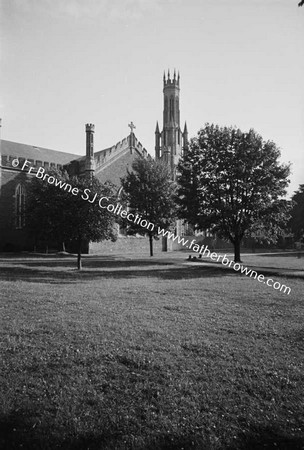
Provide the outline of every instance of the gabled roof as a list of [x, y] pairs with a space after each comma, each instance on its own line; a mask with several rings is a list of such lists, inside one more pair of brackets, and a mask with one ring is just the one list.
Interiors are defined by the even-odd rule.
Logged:
[[135, 149], [135, 152], [142, 156], [147, 157], [148, 153], [146, 149], [142, 145], [133, 132], [132, 136], [129, 135], [111, 147], [95, 152], [94, 154], [96, 165], [96, 170], [102, 170], [108, 163], [113, 162], [131, 148]]
[[63, 152], [36, 146], [18, 143], [1, 139], [1, 154], [6, 156], [10, 156], [14, 157], [32, 159], [30, 160], [40, 161], [64, 165], [74, 160], [81, 158], [81, 156], [79, 155]]
[[[7, 161], [14, 158], [27, 159], [35, 162], [34, 164], [42, 163], [46, 162], [50, 164], [53, 163], [59, 166], [67, 166], [71, 164], [70, 168], [75, 167], [75, 173], [82, 173], [85, 169], [85, 164], [86, 156], [84, 156], [54, 150], [36, 146], [19, 143], [5, 140], [1, 140], [1, 156], [7, 157]], [[96, 164], [96, 170], [97, 172], [107, 167], [121, 157], [132, 148], [137, 154], [146, 157], [148, 156], [147, 150], [141, 144], [133, 133], [133, 134], [126, 137], [111, 147], [95, 152], [94, 153], [94, 157]], [[2, 157], [2, 163], [7, 164], [9, 163], [4, 161]]]

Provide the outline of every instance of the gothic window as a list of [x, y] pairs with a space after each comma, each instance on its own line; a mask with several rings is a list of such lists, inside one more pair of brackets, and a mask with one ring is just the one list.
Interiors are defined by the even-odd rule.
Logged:
[[16, 188], [15, 195], [15, 201], [16, 221], [16, 228], [19, 229], [23, 228], [25, 224], [25, 189], [23, 185], [19, 184], [18, 184]]
[[174, 118], [174, 99], [172, 95], [170, 98], [170, 119], [173, 118]]
[[164, 112], [164, 116], [165, 116], [164, 120], [167, 121], [168, 121], [168, 98], [166, 97], [165, 96]]

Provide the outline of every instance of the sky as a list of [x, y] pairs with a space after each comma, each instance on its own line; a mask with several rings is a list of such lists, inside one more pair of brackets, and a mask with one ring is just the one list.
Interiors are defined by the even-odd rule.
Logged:
[[299, 8], [296, 0], [43, 0], [0, 0], [1, 50], [1, 93], [0, 116], [2, 120], [1, 138], [8, 140], [83, 155], [85, 151], [85, 123], [95, 123], [95, 151], [114, 145], [129, 134], [128, 124], [133, 121], [136, 127], [135, 134], [148, 152], [154, 155], [154, 133], [157, 119], [162, 129], [163, 94], [163, 71], [176, 68], [180, 73], [180, 101], [182, 130], [186, 119], [190, 138], [207, 122], [226, 126], [235, 125], [245, 131], [253, 128], [266, 140], [273, 140], [281, 150], [281, 162], [292, 162], [290, 196], [304, 181], [304, 7]]

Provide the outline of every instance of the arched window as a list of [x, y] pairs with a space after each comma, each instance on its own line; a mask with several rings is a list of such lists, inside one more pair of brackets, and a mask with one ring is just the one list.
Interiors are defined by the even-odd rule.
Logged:
[[16, 228], [19, 229], [23, 228], [25, 224], [25, 189], [23, 185], [19, 184], [18, 184], [16, 188], [15, 195], [15, 201], [16, 221]]
[[164, 110], [164, 122], [167, 122], [169, 120], [168, 105], [168, 99], [169, 98], [165, 97]]
[[174, 98], [172, 95], [170, 98], [170, 120], [173, 119], [174, 119]]

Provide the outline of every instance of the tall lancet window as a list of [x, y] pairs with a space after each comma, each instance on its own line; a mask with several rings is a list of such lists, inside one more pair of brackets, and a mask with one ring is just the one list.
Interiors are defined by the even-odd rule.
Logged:
[[25, 189], [23, 185], [19, 184], [18, 184], [16, 188], [15, 195], [15, 201], [16, 221], [16, 228], [19, 229], [23, 228], [25, 224]]

